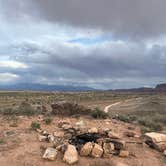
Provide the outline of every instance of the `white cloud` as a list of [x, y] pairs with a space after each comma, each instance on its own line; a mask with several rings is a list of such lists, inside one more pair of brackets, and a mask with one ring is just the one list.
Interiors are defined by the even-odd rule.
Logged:
[[0, 82], [1, 84], [14, 82], [18, 80], [19, 78], [19, 76], [15, 74], [9, 73], [0, 73]]
[[4, 60], [0, 61], [0, 68], [7, 68], [20, 69], [18, 68], [22, 69], [20, 68], [25, 69], [29, 67], [25, 64], [20, 62], [19, 62], [11, 60]]

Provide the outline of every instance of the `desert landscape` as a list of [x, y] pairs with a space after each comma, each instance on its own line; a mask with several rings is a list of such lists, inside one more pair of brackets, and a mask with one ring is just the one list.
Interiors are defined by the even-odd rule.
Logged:
[[166, 27], [166, 0], [0, 0], [0, 166], [118, 166], [166, 166]]
[[[46, 92], [18, 91], [12, 92], [0, 91], [0, 111], [1, 115], [0, 120], [0, 161], [2, 166], [10, 166], [8, 165], [18, 166], [22, 165], [27, 166], [39, 166], [68, 165], [107, 166], [145, 166], [147, 165], [162, 166], [166, 165], [165, 151], [166, 123], [166, 93], [155, 93], [151, 94], [147, 93], [126, 92], [111, 92], [107, 91], [95, 92]], [[147, 133], [156, 133], [156, 138], [162, 142], [154, 142], [152, 134], [152, 140], [149, 144], [149, 138], [151, 138]]]

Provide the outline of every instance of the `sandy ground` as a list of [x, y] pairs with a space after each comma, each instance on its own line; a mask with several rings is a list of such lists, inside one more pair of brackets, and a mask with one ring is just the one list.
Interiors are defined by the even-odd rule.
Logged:
[[[18, 127], [10, 127], [10, 121], [1, 117], [0, 120], [0, 140], [4, 140], [4, 142], [1, 141], [0, 146], [0, 166], [59, 166], [63, 166], [68, 165], [62, 161], [63, 155], [58, 153], [58, 158], [54, 161], [47, 161], [42, 159], [43, 151], [41, 147], [44, 146], [50, 147], [50, 144], [44, 142], [42, 143], [38, 141], [37, 134], [36, 132], [29, 129], [32, 121], [36, 121], [38, 117], [19, 117], [18, 123]], [[91, 163], [97, 162], [101, 162], [103, 166], [105, 161], [111, 163], [112, 161], [117, 162], [122, 162], [127, 164], [130, 166], [166, 166], [166, 160], [164, 156], [160, 153], [155, 150], [151, 149], [145, 144], [141, 145], [131, 144], [127, 144], [128, 149], [131, 154], [128, 158], [122, 158], [115, 156], [108, 159], [100, 158], [102, 159], [95, 159], [88, 157], [79, 157], [79, 162], [74, 165], [83, 166], [87, 166]], [[113, 131], [119, 134], [124, 140], [129, 141], [142, 141], [142, 138], [128, 138], [124, 136], [124, 132], [129, 131], [128, 127], [133, 127], [135, 132], [140, 136], [140, 131], [138, 127], [125, 123], [114, 120], [97, 120], [91, 119], [87, 117], [74, 118], [70, 118], [54, 117], [52, 124], [48, 125], [45, 125], [44, 122], [41, 122], [41, 128], [48, 131], [50, 133], [54, 133], [52, 132], [60, 130], [57, 125], [60, 120], [64, 120], [69, 122], [73, 124], [81, 120], [85, 123], [87, 127], [94, 127], [109, 128]]]

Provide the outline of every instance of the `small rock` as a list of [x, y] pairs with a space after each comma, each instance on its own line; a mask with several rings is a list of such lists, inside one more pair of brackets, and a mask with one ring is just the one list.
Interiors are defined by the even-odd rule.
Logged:
[[78, 162], [78, 154], [76, 149], [75, 146], [69, 144], [63, 158], [64, 161], [69, 164], [73, 164], [77, 162]]
[[47, 136], [39, 135], [38, 136], [38, 140], [41, 142], [47, 141]]
[[55, 137], [52, 135], [48, 135], [48, 139], [50, 143], [54, 143]]
[[129, 165], [119, 162], [118, 162], [113, 165], [115, 166], [129, 166]]
[[37, 120], [40, 122], [44, 120], [43, 115], [39, 115]]
[[78, 122], [76, 122], [76, 126], [80, 128], [85, 127], [85, 122], [82, 120]]
[[134, 138], [140, 138], [141, 136], [136, 134], [135, 136], [134, 134]]
[[94, 148], [93, 146], [92, 155], [91, 153], [92, 157], [99, 158], [102, 156], [103, 152], [103, 150], [101, 146], [95, 143]]
[[112, 130], [108, 128], [104, 128], [103, 131], [107, 134]]
[[43, 131], [40, 129], [36, 129], [37, 132], [41, 134]]
[[109, 138], [116, 139], [120, 139], [120, 136], [118, 134], [111, 131], [109, 132], [108, 133]]
[[129, 152], [125, 150], [120, 150], [119, 156], [122, 157], [128, 157], [129, 156]]
[[54, 147], [56, 147], [63, 144], [64, 143], [64, 139], [60, 138], [55, 138], [53, 142], [51, 142]]
[[93, 148], [93, 144], [90, 142], [89, 142], [85, 144], [82, 148], [80, 152], [81, 157], [82, 156], [86, 156], [90, 155], [91, 152]]
[[63, 144], [58, 146], [57, 145], [56, 150], [63, 152], [61, 153], [65, 153], [65, 152], [67, 148], [67, 144]]
[[128, 126], [128, 129], [131, 130], [135, 130], [135, 127], [131, 126]]
[[104, 140], [103, 138], [100, 138], [96, 140], [96, 143], [101, 146], [103, 146]]
[[91, 128], [88, 130], [88, 133], [98, 133], [98, 129], [95, 127]]
[[80, 135], [88, 132], [88, 129], [85, 127], [84, 127], [77, 128], [77, 132], [76, 130], [77, 135]]
[[134, 137], [136, 134], [133, 132], [125, 132], [124, 134], [128, 137]]
[[43, 130], [42, 135], [47, 136], [50, 134], [46, 131], [44, 131]]
[[112, 153], [112, 150], [113, 152], [115, 148], [113, 143], [104, 143], [103, 146], [104, 154], [108, 154]]
[[57, 137], [64, 137], [64, 132], [62, 131], [56, 131], [58, 132], [54, 132], [54, 136]]
[[66, 133], [64, 136], [65, 139], [71, 139], [73, 135], [70, 133]]
[[69, 124], [64, 124], [62, 127], [63, 130], [68, 130], [72, 128], [74, 128]]
[[57, 150], [53, 148], [47, 148], [43, 156], [44, 159], [52, 160], [52, 161], [56, 159], [57, 154]]
[[163, 152], [164, 156], [166, 156], [166, 150]]
[[69, 125], [70, 123], [65, 121], [61, 121], [58, 123], [58, 127], [61, 128], [62, 128], [62, 127], [64, 124]]
[[106, 136], [107, 138], [108, 132], [111, 130], [107, 128], [106, 129], [100, 128], [99, 128], [98, 129], [98, 133], [103, 136]]
[[114, 144], [115, 150], [118, 150], [125, 149], [126, 145], [126, 142], [123, 140], [117, 139], [115, 139], [110, 141]]

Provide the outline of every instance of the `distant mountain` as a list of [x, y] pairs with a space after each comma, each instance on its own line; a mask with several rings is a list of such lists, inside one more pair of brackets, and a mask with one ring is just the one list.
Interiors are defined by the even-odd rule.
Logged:
[[[0, 90], [16, 90], [21, 91], [25, 90], [38, 91], [60, 91], [65, 92], [69, 91], [74, 92], [93, 91], [100, 91], [99, 89], [95, 89], [87, 86], [81, 86], [63, 85], [54, 85], [38, 84], [22, 83], [23, 84], [6, 85], [0, 85]], [[145, 92], [151, 93], [156, 92], [166, 92], [166, 83], [164, 84], [159, 84], [154, 88], [142, 87], [138, 88], [126, 89], [111, 89], [106, 91], [115, 92], [124, 92], [128, 93], [132, 92], [136, 92], [140, 93]]]
[[162, 84], [158, 84], [155, 89], [157, 91], [166, 92], [166, 83]]
[[166, 92], [166, 83], [162, 84], [159, 84], [154, 88], [143, 87], [139, 88], [125, 89], [120, 89], [110, 90], [108, 91], [117, 92], [142, 92], [140, 93], [145, 92], [149, 92], [147, 93], [156, 92]]
[[156, 90], [154, 88], [140, 87], [142, 88], [138, 88], [126, 89], [119, 89], [111, 90], [109, 91], [118, 92], [153, 92]]
[[60, 85], [54, 85], [38, 84], [28, 84], [24, 83], [26, 84], [22, 84], [6, 85], [2, 85], [0, 86], [0, 90], [25, 90], [40, 91], [93, 91], [96, 89], [90, 88], [92, 87], [80, 86], [76, 86]]

